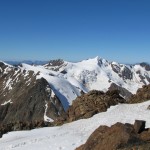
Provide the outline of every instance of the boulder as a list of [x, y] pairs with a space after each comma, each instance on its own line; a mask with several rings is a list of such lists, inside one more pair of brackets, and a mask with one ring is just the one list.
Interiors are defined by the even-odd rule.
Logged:
[[128, 101], [128, 103], [140, 103], [145, 101], [150, 100], [150, 84], [148, 85], [144, 85], [142, 88], [138, 89], [136, 94], [131, 96], [131, 97]]
[[145, 129], [145, 123], [147, 122], [140, 120], [135, 120], [134, 127], [134, 129], [136, 133], [140, 133], [144, 131]]
[[[84, 145], [82, 145], [75, 150], [132, 150], [136, 149], [139, 150], [143, 150], [149, 148], [150, 150], [150, 132], [144, 128], [145, 122], [146, 121], [140, 121], [136, 120], [134, 124], [135, 125], [133, 125], [126, 123], [127, 124], [117, 123], [115, 124], [110, 127], [105, 126], [101, 126], [93, 132]], [[140, 149], [138, 149], [136, 148], [140, 147]]]

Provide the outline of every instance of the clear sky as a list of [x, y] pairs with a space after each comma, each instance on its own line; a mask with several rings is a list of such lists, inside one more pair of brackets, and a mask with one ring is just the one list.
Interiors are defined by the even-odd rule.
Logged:
[[0, 60], [47, 60], [59, 58], [75, 61], [98, 56], [111, 60], [128, 63], [143, 62], [150, 62], [150, 0], [0, 0]]

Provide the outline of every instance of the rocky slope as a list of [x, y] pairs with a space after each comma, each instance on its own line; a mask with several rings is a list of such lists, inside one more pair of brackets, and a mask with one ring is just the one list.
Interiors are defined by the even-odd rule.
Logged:
[[127, 102], [132, 103], [139, 103], [150, 99], [150, 85], [144, 85], [142, 88], [138, 89], [136, 94], [131, 96], [130, 100]]
[[85, 144], [76, 149], [77, 150], [131, 150], [135, 149], [140, 150], [146, 150], [150, 149], [150, 129], [145, 129], [145, 121], [140, 121], [136, 120], [134, 124], [135, 125], [133, 125], [126, 123], [127, 124], [117, 123], [115, 124], [110, 127], [106, 126], [101, 126], [92, 133]]
[[107, 109], [111, 106], [116, 105], [119, 103], [124, 103], [125, 101], [125, 99], [124, 99], [120, 96], [118, 91], [109, 91], [105, 93], [100, 91], [93, 90], [86, 94], [83, 94], [77, 98], [77, 99], [73, 101], [72, 105], [69, 107], [68, 112], [68, 120], [71, 121], [77, 120], [80, 119], [92, 117], [95, 113], [96, 114], [100, 112], [104, 112], [108, 110]]

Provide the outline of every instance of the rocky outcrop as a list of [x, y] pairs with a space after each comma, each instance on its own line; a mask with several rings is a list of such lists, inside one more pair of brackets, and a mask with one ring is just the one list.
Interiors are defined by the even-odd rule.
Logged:
[[150, 85], [144, 85], [143, 88], [138, 89], [137, 93], [135, 95], [131, 96], [130, 100], [127, 102], [132, 103], [138, 103], [143, 102], [147, 100], [150, 100]]
[[150, 65], [148, 63], [142, 62], [144, 63], [140, 63], [140, 66], [144, 67], [147, 71], [150, 71]]
[[97, 113], [106, 111], [110, 106], [115, 105], [119, 103], [124, 103], [125, 101], [119, 94], [119, 92], [115, 90], [116, 91], [109, 91], [105, 93], [100, 91], [93, 90], [86, 94], [83, 94], [77, 98], [77, 99], [73, 101], [72, 105], [68, 110], [68, 120], [71, 121], [72, 121], [83, 118], [87, 118], [91, 117], [95, 114]]
[[130, 67], [125, 66], [121, 64], [113, 64], [112, 62], [111, 66], [113, 71], [119, 75], [119, 76], [125, 80], [127, 79], [131, 80], [133, 77], [133, 72], [132, 72]]
[[85, 144], [76, 149], [77, 150], [135, 150], [133, 149], [142, 150], [146, 149], [145, 150], [150, 148], [150, 133], [148, 129], [145, 129], [145, 122], [143, 121], [135, 121], [134, 125], [133, 125], [126, 123], [127, 124], [117, 123], [116, 124], [109, 127], [105, 126], [101, 126], [93, 132], [91, 136], [90, 136]]
[[50, 62], [46, 64], [45, 63], [44, 67], [51, 70], [58, 71], [59, 71], [60, 68], [65, 65], [64, 61], [61, 59], [57, 59], [55, 60], [48, 61]]
[[112, 83], [109, 88], [110, 91], [117, 90], [118, 90], [120, 94], [124, 99], [129, 100], [133, 94], [129, 91], [126, 89], [122, 87], [117, 85], [118, 84]]

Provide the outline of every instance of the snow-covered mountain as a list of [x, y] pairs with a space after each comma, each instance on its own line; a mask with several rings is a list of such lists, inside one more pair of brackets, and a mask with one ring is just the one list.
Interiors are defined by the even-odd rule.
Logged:
[[[63, 115], [64, 116], [66, 111], [76, 97], [81, 95], [81, 91], [85, 93], [93, 89], [100, 90], [106, 92], [107, 90], [120, 89], [120, 95], [128, 99], [131, 95], [136, 93], [136, 91], [144, 85], [150, 84], [150, 65], [143, 63], [142, 64], [130, 65], [121, 64], [114, 62], [110, 62], [101, 58], [97, 57], [95, 58], [81, 61], [81, 62], [74, 63], [61, 60], [54, 60], [44, 65], [31, 65], [23, 63], [17, 66], [13, 66], [3, 62], [0, 62], [0, 114], [2, 114], [0, 117], [0, 122], [4, 122], [20, 120], [37, 120], [43, 118], [47, 121], [51, 121]], [[23, 117], [19, 114], [24, 114], [24, 119]]]
[[81, 62], [74, 63], [61, 60], [54, 61], [50, 61], [48, 64], [44, 65], [44, 67], [50, 70], [54, 70], [58, 72], [63, 73], [65, 78], [73, 83], [76, 81], [80, 82], [88, 91], [95, 89], [96, 90], [106, 91], [110, 88], [115, 85], [119, 90], [119, 87], [122, 91], [121, 95], [127, 98], [131, 95], [126, 94], [127, 91], [133, 93], [131, 94], [136, 94], [137, 89], [141, 88], [144, 85], [146, 85], [150, 83], [150, 65], [143, 63], [134, 65], [130, 65], [120, 64], [116, 62], [110, 62], [104, 59], [97, 57], [95, 58], [81, 61]]

